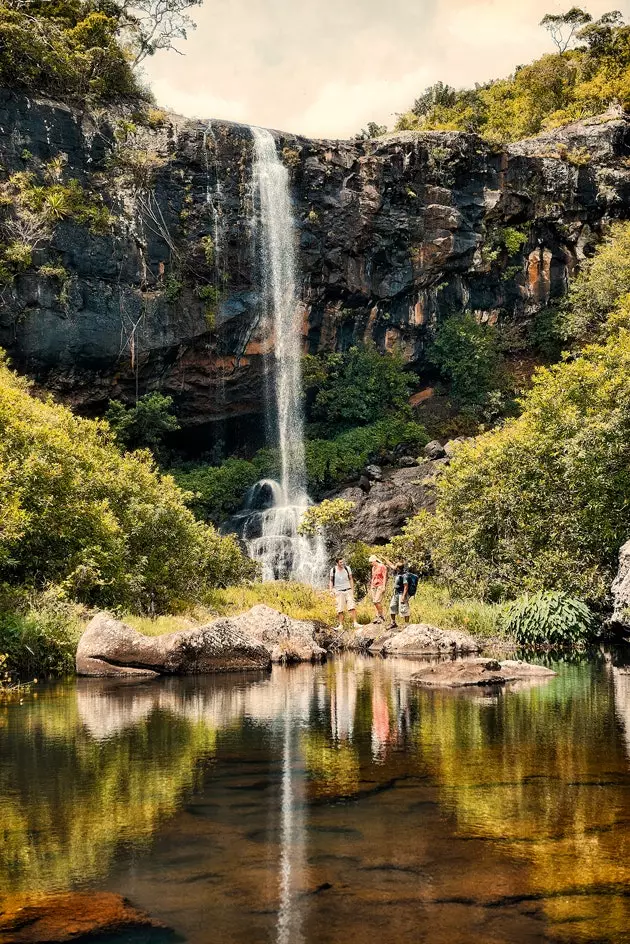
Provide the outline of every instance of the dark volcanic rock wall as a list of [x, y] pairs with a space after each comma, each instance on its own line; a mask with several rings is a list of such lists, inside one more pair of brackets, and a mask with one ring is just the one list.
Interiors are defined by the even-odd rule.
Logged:
[[[86, 412], [99, 412], [112, 396], [128, 398], [155, 388], [173, 395], [184, 427], [228, 419], [232, 430], [258, 421], [263, 401], [263, 360], [273, 341], [260, 313], [256, 220], [253, 205], [251, 130], [216, 120], [211, 126], [170, 115], [91, 114], [5, 92], [0, 98], [0, 156], [5, 176], [28, 169], [41, 177], [46, 160], [65, 155], [64, 181], [76, 177], [89, 192], [101, 195], [113, 214], [110, 230], [101, 236], [67, 216], [34, 251], [32, 265], [1, 288], [0, 345], [8, 350], [14, 365]], [[611, 115], [499, 150], [471, 135], [456, 133], [408, 133], [366, 142], [314, 141], [278, 133], [278, 147], [290, 169], [298, 234], [305, 343], [311, 351], [341, 349], [356, 339], [372, 338], [383, 350], [399, 344], [409, 362], [421, 370], [424, 347], [437, 318], [466, 307], [481, 318], [524, 325], [548, 300], [565, 292], [568, 277], [597, 240], [607, 219], [627, 216], [630, 205], [630, 124], [623, 115]], [[62, 265], [68, 274], [63, 280], [38, 272], [46, 264]]]

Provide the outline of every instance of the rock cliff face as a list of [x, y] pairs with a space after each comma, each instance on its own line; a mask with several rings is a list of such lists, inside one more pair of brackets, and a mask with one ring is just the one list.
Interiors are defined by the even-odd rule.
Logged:
[[[32, 261], [1, 288], [0, 341], [17, 367], [85, 412], [99, 412], [109, 399], [159, 389], [174, 396], [182, 424], [190, 428], [228, 419], [228, 435], [258, 428], [263, 399], [263, 355], [274, 343], [261, 317], [257, 230], [252, 181], [252, 137], [249, 127], [215, 121], [210, 125], [156, 112], [140, 119], [127, 113], [83, 114], [62, 105], [5, 92], [0, 95], [0, 158], [5, 176], [29, 170], [43, 181], [46, 162], [60, 155], [64, 157], [63, 181], [76, 178], [87, 192], [101, 196], [113, 216], [104, 233], [92, 233], [76, 214], [62, 214], [50, 233], [34, 247]], [[310, 351], [342, 349], [356, 339], [372, 338], [383, 350], [399, 344], [409, 363], [421, 369], [424, 347], [437, 318], [465, 306], [481, 319], [522, 324], [566, 288], [567, 278], [598, 239], [606, 219], [626, 216], [630, 205], [630, 122], [622, 115], [609, 115], [500, 150], [472, 135], [457, 133], [406, 133], [366, 142], [315, 141], [278, 133], [276, 143], [290, 171], [298, 240], [305, 344]], [[9, 211], [5, 206], [4, 242]]]

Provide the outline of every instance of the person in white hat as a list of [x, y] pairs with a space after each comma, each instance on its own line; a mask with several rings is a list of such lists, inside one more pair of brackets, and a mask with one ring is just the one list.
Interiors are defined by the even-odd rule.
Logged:
[[376, 555], [371, 555], [368, 560], [372, 567], [371, 573], [370, 592], [371, 599], [376, 609], [376, 616], [373, 622], [377, 624], [384, 622], [384, 615], [382, 602], [386, 588], [388, 576], [388, 568], [387, 564], [382, 562]]

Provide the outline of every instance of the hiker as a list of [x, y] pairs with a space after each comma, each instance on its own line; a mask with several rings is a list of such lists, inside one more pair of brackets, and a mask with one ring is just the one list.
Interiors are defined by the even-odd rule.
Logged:
[[339, 630], [344, 631], [344, 613], [346, 609], [353, 620], [354, 629], [362, 628], [357, 621], [356, 606], [354, 596], [354, 580], [351, 569], [346, 565], [343, 557], [337, 557], [335, 566], [330, 570], [329, 590], [335, 594], [336, 608]]
[[397, 629], [396, 616], [400, 615], [407, 625], [410, 621], [410, 597], [415, 595], [419, 579], [417, 575], [409, 571], [405, 562], [399, 559], [395, 564], [394, 589], [390, 604], [390, 613], [391, 621], [388, 629]]
[[379, 624], [384, 622], [384, 614], [382, 602], [386, 587], [388, 576], [388, 569], [387, 564], [383, 562], [375, 555], [371, 555], [368, 559], [370, 564], [372, 565], [370, 587], [370, 596], [376, 610], [376, 617], [372, 623]]

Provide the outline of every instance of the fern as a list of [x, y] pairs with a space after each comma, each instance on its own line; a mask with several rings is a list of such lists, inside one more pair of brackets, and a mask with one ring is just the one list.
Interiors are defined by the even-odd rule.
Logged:
[[555, 591], [540, 591], [534, 594], [525, 594], [505, 605], [503, 620], [506, 629], [515, 636], [518, 643], [528, 646], [545, 644], [556, 647], [586, 644], [593, 636], [595, 631], [595, 622], [592, 613], [584, 603], [564, 593]]

